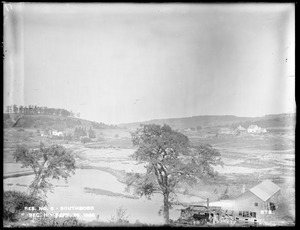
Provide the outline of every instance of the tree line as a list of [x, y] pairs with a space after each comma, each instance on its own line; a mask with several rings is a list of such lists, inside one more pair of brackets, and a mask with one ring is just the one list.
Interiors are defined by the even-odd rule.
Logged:
[[45, 106], [42, 107], [35, 105], [24, 106], [20, 105], [21, 106], [15, 105], [9, 105], [7, 106], [6, 107], [6, 113], [16, 113], [30, 115], [35, 115], [39, 114], [46, 115], [52, 115], [68, 117], [80, 117], [80, 113], [75, 113], [71, 111], [65, 110], [67, 109], [55, 108], [49, 108]]
[[74, 136], [75, 138], [79, 138], [83, 136], [88, 136], [90, 138], [96, 138], [96, 136], [94, 130], [92, 130], [91, 126], [90, 129], [89, 128], [88, 133], [86, 129], [87, 128], [80, 127], [76, 127], [74, 131]]

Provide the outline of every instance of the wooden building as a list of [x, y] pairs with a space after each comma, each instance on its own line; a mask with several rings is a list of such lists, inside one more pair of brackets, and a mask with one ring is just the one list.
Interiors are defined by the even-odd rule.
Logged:
[[237, 135], [242, 135], [247, 133], [247, 129], [243, 127], [240, 125], [236, 128], [236, 131]]
[[264, 219], [265, 215], [272, 215], [276, 209], [276, 203], [278, 203], [277, 199], [281, 188], [269, 180], [266, 180], [261, 183], [255, 186], [239, 196], [234, 200], [234, 206], [235, 216], [240, 217], [244, 217], [260, 219]]
[[243, 220], [246, 222], [259, 222], [262, 220], [264, 220], [267, 215], [273, 215], [278, 203], [278, 198], [280, 187], [274, 184], [271, 180], [266, 180], [248, 190], [232, 200], [221, 200], [216, 202], [212, 202], [211, 205], [219, 206], [225, 210], [229, 210], [233, 211], [233, 216], [234, 214], [236, 220]]

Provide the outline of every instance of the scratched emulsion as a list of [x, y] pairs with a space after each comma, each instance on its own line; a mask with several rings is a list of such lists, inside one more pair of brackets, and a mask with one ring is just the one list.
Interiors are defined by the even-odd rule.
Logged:
[[15, 104], [24, 104], [25, 100], [24, 90], [25, 84], [24, 53], [24, 31], [25, 27], [23, 17], [23, 6], [22, 2], [17, 4], [5, 4], [4, 7], [4, 52], [5, 57], [4, 62], [4, 103]]

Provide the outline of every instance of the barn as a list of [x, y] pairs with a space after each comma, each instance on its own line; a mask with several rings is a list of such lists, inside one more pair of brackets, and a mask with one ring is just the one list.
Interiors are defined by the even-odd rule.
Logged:
[[264, 215], [272, 215], [276, 209], [276, 203], [278, 203], [278, 198], [280, 187], [275, 184], [271, 180], [266, 180], [255, 186], [239, 196], [234, 200], [234, 211], [236, 217], [249, 218], [264, 219]]
[[210, 203], [209, 205], [218, 206], [225, 210], [233, 211], [233, 216], [234, 214], [236, 220], [243, 220], [246, 222], [258, 222], [265, 219], [266, 215], [273, 215], [278, 203], [278, 198], [280, 187], [274, 184], [271, 180], [266, 180], [253, 187], [232, 200], [222, 200]]

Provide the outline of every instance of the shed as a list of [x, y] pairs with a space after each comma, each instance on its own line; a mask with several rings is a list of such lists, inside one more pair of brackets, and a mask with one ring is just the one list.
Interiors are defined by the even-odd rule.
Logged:
[[281, 188], [269, 180], [266, 180], [253, 187], [247, 191], [236, 198], [234, 204], [234, 208], [236, 216], [255, 218], [259, 219], [263, 219], [265, 214], [272, 214], [276, 210], [276, 206], [278, 195]]
[[245, 134], [247, 131], [248, 130], [240, 125], [236, 128], [237, 135], [238, 134]]
[[239, 125], [236, 129], [240, 131], [246, 131], [246, 130], [243, 126]]

